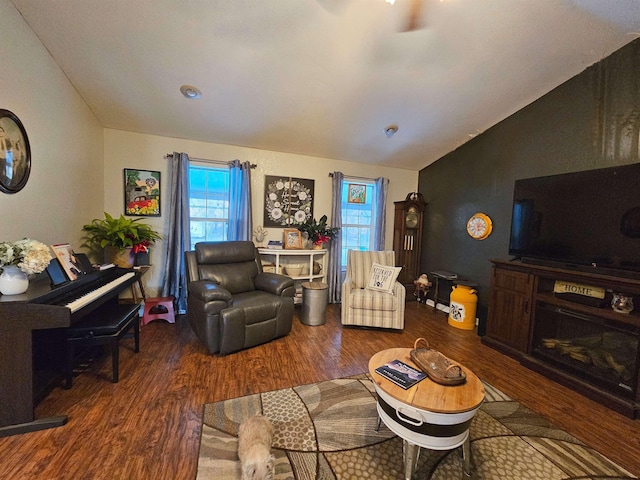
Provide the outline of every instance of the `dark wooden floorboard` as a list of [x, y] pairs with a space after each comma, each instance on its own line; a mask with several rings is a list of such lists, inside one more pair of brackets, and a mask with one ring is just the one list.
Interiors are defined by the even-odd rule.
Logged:
[[513, 360], [482, 344], [475, 332], [456, 329], [448, 325], [446, 314], [412, 302], [407, 304], [405, 330], [401, 332], [342, 327], [339, 320], [340, 306], [330, 305], [327, 312], [327, 325], [313, 327], [302, 325], [296, 317], [292, 333], [285, 338], [225, 357], [208, 355], [182, 317], [174, 324], [158, 321], [142, 327], [140, 354], [133, 354], [133, 340], [125, 340], [121, 348], [120, 382], [112, 385], [110, 359], [107, 355], [75, 378], [72, 390], [54, 389], [37, 408], [37, 418], [63, 414], [69, 415], [69, 423], [63, 427], [0, 439], [0, 479], [193, 479], [196, 473], [203, 405], [208, 402], [367, 372], [368, 359], [377, 351], [396, 346], [411, 347], [416, 338], [423, 336], [436, 348], [470, 368], [481, 378], [555, 423], [635, 474], [640, 474], [640, 421], [626, 418], [523, 367]]

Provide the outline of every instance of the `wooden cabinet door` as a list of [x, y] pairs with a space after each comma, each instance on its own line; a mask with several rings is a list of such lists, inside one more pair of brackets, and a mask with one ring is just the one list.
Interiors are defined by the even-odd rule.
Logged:
[[533, 276], [527, 273], [515, 271], [494, 266], [492, 270], [491, 289], [486, 332], [487, 336], [505, 345], [524, 353], [528, 352], [529, 332], [531, 321], [531, 310], [533, 290]]

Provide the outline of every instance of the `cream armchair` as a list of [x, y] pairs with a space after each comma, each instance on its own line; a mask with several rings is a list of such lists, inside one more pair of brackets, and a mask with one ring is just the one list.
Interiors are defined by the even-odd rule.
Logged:
[[341, 321], [343, 325], [352, 325], [396, 329], [404, 329], [405, 298], [406, 292], [405, 287], [395, 280], [390, 293], [374, 290], [368, 288], [373, 263], [393, 267], [395, 264], [395, 255], [393, 251], [366, 251], [348, 250], [346, 277], [342, 285], [342, 298]]

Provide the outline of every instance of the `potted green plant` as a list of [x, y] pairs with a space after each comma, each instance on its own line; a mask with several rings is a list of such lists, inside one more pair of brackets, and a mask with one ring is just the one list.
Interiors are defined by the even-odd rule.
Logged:
[[91, 248], [104, 251], [104, 263], [112, 263], [127, 268], [133, 267], [134, 255], [141, 252], [147, 253], [150, 245], [161, 239], [161, 235], [154, 230], [150, 225], [141, 222], [141, 218], [129, 219], [122, 215], [116, 218], [105, 212], [105, 217], [101, 219], [95, 219], [82, 227], [85, 234], [85, 244]]
[[337, 235], [340, 229], [336, 227], [331, 227], [327, 225], [327, 216], [323, 215], [319, 221], [312, 219], [301, 224], [296, 227], [298, 230], [308, 235], [308, 239], [313, 242], [314, 248], [322, 248], [323, 244], [327, 243]]

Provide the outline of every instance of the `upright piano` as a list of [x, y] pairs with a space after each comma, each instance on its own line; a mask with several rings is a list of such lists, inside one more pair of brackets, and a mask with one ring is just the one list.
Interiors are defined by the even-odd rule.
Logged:
[[49, 361], [53, 357], [64, 358], [64, 346], [61, 342], [65, 328], [87, 319], [100, 308], [105, 308], [107, 303], [117, 302], [119, 293], [139, 280], [140, 273], [134, 270], [115, 267], [104, 271], [93, 271], [75, 280], [53, 288], [49, 278], [45, 273], [30, 282], [29, 289], [24, 294], [0, 296], [0, 437], [29, 432], [64, 425], [67, 421], [66, 415], [36, 420], [34, 410], [35, 406], [50, 389], [53, 376], [48, 372], [42, 372], [42, 365], [57, 363]]

